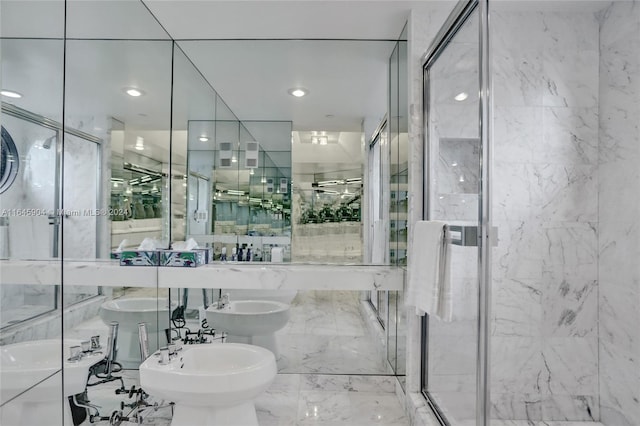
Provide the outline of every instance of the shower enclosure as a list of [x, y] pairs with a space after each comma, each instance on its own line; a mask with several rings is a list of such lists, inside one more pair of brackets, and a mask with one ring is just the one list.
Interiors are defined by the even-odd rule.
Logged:
[[451, 279], [454, 298], [453, 319], [449, 323], [430, 317], [423, 320], [423, 392], [446, 425], [548, 425], [563, 421], [610, 426], [640, 425], [640, 283], [638, 218], [640, 214], [640, 128], [640, 8], [635, 1], [591, 2], [512, 2], [460, 0], [424, 57], [425, 195], [424, 218], [447, 221], [454, 231], [476, 231], [477, 236], [452, 247]]
[[[95, 259], [98, 216], [87, 213], [95, 211], [99, 203], [98, 183], [100, 179], [99, 157], [101, 140], [73, 129], [65, 129], [64, 148], [62, 142], [62, 126], [58, 122], [7, 103], [2, 102], [2, 119], [3, 127], [16, 143], [18, 168], [15, 181], [0, 197], [2, 208], [2, 223], [1, 244], [4, 258], [16, 260], [45, 260], [60, 259], [63, 249], [69, 259]], [[100, 294], [100, 288], [93, 286], [67, 286], [63, 295], [59, 290], [59, 286], [7, 284], [1, 287], [0, 328], [16, 325], [60, 308], [64, 308]], [[66, 223], [68, 236], [62, 245], [63, 219]], [[61, 172], [63, 161], [66, 165], [64, 177]]]

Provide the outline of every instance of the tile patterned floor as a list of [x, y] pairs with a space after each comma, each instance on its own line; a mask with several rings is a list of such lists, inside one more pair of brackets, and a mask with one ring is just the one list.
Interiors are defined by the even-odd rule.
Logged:
[[[321, 424], [327, 426], [365, 426], [369, 425], [408, 426], [409, 422], [395, 393], [395, 378], [388, 376], [324, 375], [279, 374], [268, 391], [259, 397], [255, 403], [259, 424], [263, 426], [301, 426], [313, 424]], [[115, 395], [115, 390], [119, 385], [115, 383], [89, 388], [89, 397], [92, 403], [99, 405], [101, 415], [107, 415], [118, 408], [121, 400], [130, 401], [123, 395]], [[171, 418], [171, 411], [169, 407], [155, 411], [149, 409], [143, 416], [143, 424], [162, 426], [169, 426]], [[125, 386], [138, 385], [137, 372], [127, 371], [122, 374], [125, 378]], [[108, 425], [107, 421], [93, 423], [97, 426]], [[136, 423], [125, 422], [123, 425], [129, 426]], [[89, 426], [89, 422], [85, 421], [82, 426]]]

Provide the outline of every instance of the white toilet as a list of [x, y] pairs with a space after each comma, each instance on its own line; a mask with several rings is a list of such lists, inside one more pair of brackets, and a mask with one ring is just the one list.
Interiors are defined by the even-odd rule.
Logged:
[[[158, 326], [159, 322], [164, 326], [168, 325], [168, 320], [170, 316], [170, 311], [168, 301], [164, 299], [152, 298], [122, 298], [108, 301], [102, 304], [99, 313], [101, 319], [107, 325], [114, 321], [119, 322], [118, 333], [118, 351], [116, 357], [116, 361], [121, 364], [124, 369], [137, 369], [141, 362], [138, 331], [138, 324], [142, 322], [147, 324], [149, 347], [152, 351], [159, 347], [167, 344], [165, 333]], [[173, 302], [172, 309], [178, 306]]]
[[[3, 426], [29, 426], [41, 424], [72, 426], [73, 422], [69, 402], [61, 399], [60, 391], [64, 389], [64, 396], [68, 397], [84, 392], [87, 384], [89, 368], [103, 359], [104, 355], [100, 353], [85, 356], [77, 361], [67, 361], [71, 346], [80, 346], [81, 340], [64, 339], [63, 343], [60, 339], [32, 341], [6, 345], [0, 348], [0, 373], [1, 393], [0, 404], [3, 404], [15, 397], [12, 401], [2, 407], [0, 422]], [[18, 397], [18, 395], [36, 384], [33, 388]], [[61, 352], [66, 358], [61, 362]], [[64, 375], [64, 387], [61, 384]]]
[[178, 352], [177, 356], [163, 366], [157, 352], [140, 365], [140, 379], [141, 387], [152, 396], [175, 403], [171, 426], [258, 426], [254, 402], [255, 398], [268, 389], [276, 376], [277, 370], [274, 354], [266, 349], [251, 345], [228, 343], [214, 344], [188, 345]]
[[218, 302], [211, 305], [206, 312], [208, 325], [218, 331], [227, 332], [227, 342], [246, 343], [263, 347], [270, 350], [278, 359], [279, 353], [275, 333], [286, 325], [290, 317], [290, 308], [288, 304], [273, 300], [231, 300], [226, 307], [218, 310]]

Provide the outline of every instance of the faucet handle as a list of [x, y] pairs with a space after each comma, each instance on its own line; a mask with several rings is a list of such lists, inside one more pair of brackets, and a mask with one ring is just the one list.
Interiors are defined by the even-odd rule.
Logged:
[[169, 363], [170, 359], [170, 355], [169, 348], [167, 347], [163, 347], [161, 348], [160, 349], [160, 358], [159, 363], [163, 365], [165, 365]]
[[82, 347], [80, 346], [71, 346], [70, 349], [70, 356], [69, 360], [71, 361], [75, 361], [79, 360], [82, 353]]
[[90, 338], [91, 345], [90, 348], [92, 350], [96, 350], [101, 348], [100, 345], [100, 337], [99, 335], [95, 335]]

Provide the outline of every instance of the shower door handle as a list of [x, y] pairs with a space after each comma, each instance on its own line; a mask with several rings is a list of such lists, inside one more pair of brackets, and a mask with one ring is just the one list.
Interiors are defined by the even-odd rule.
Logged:
[[52, 215], [48, 215], [49, 224], [52, 225], [57, 226], [55, 225], [60, 225], [60, 216], [51, 214]]

